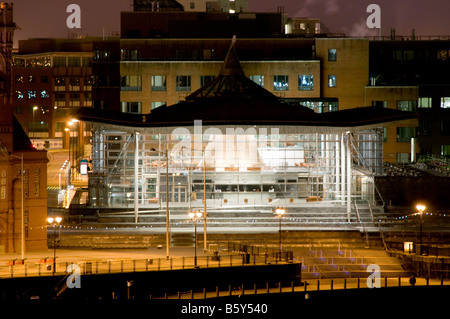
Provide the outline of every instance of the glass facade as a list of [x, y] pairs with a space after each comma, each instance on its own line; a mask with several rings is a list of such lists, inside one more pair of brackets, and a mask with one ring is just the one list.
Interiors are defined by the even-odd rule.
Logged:
[[217, 128], [204, 128], [198, 133], [196, 127], [175, 129], [168, 134], [156, 133], [156, 129], [141, 129], [138, 135], [133, 128], [94, 124], [93, 156], [92, 160], [93, 170], [89, 180], [89, 205], [96, 207], [130, 207], [134, 206], [135, 186], [137, 182], [139, 207], [165, 207], [168, 182], [169, 203], [176, 206], [201, 207], [204, 196], [209, 207], [221, 207], [226, 204], [247, 205], [270, 205], [274, 203], [304, 203], [310, 199], [342, 203], [349, 199], [347, 184], [350, 178], [352, 200], [374, 201], [373, 176], [381, 173], [383, 132], [382, 128], [356, 133], [296, 133], [295, 126], [287, 133], [281, 133], [276, 128], [227, 128], [225, 132]]

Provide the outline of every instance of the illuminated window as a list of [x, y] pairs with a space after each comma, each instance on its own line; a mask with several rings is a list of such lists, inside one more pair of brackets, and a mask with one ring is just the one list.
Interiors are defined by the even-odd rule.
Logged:
[[31, 90], [29, 91], [28, 92], [28, 98], [31, 99], [36, 98], [36, 92], [37, 91]]
[[17, 75], [15, 79], [16, 81], [16, 83], [23, 83], [23, 76], [21, 75]]
[[408, 111], [415, 112], [417, 109], [417, 101], [415, 100], [411, 101], [397, 101], [397, 109], [403, 111]]
[[56, 77], [55, 80], [55, 86], [65, 86], [65, 78], [63, 77]]
[[314, 89], [313, 82], [313, 75], [299, 75], [298, 80], [298, 90], [306, 90], [304, 91], [312, 90]]
[[158, 108], [158, 107], [166, 105], [166, 102], [151, 102], [151, 108], [152, 110]]
[[437, 53], [437, 58], [438, 60], [442, 60], [444, 61], [448, 59], [449, 57], [449, 50], [438, 50]]
[[420, 97], [418, 100], [418, 107], [421, 108], [432, 108], [432, 98], [430, 97]]
[[122, 102], [122, 112], [127, 113], [141, 114], [141, 102]]
[[262, 87], [264, 87], [264, 75], [250, 75], [250, 79], [254, 82], [258, 84]]
[[450, 155], [450, 145], [446, 144], [448, 145], [441, 145], [441, 156], [444, 156], [449, 157]]
[[176, 91], [190, 91], [191, 89], [191, 77], [189, 76], [176, 76]]
[[47, 91], [44, 90], [40, 92], [41, 99], [42, 98], [49, 98], [49, 95]]
[[23, 92], [21, 91], [15, 91], [16, 95], [16, 98], [20, 99], [24, 98]]
[[28, 82], [31, 83], [35, 83], [36, 79], [37, 78], [33, 75], [30, 75], [28, 78]]
[[151, 90], [154, 91], [165, 91], [166, 89], [166, 77], [162, 75], [153, 75], [155, 76], [151, 76]]
[[337, 83], [336, 75], [328, 75], [328, 87], [336, 87], [336, 81]]
[[328, 52], [328, 61], [337, 61], [337, 50], [335, 49], [329, 49]]
[[288, 75], [276, 75], [274, 76], [273, 89], [275, 91], [288, 91], [289, 89], [289, 79]]
[[450, 108], [450, 97], [442, 97], [441, 100], [441, 106], [439, 107], [444, 108]]

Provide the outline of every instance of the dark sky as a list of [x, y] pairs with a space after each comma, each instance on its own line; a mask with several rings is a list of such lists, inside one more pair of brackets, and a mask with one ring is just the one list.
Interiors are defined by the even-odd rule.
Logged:
[[[390, 35], [390, 28], [396, 28], [396, 35], [410, 35], [413, 27], [417, 35], [450, 35], [450, 24], [447, 19], [450, 11], [450, 1], [446, 0], [307, 0], [249, 0], [249, 11], [276, 11], [278, 6], [283, 6], [286, 13], [290, 16], [320, 18], [322, 23], [332, 32], [356, 36], [374, 34], [379, 34], [366, 27], [366, 20], [369, 15], [366, 11], [367, 6], [372, 3], [377, 4], [381, 7], [381, 13], [382, 35]], [[100, 36], [102, 32], [109, 33], [120, 30], [120, 11], [131, 11], [131, 0], [16, 0], [9, 2], [14, 2], [14, 12], [15, 20], [20, 29], [15, 32], [15, 43], [21, 39], [43, 37], [67, 37], [69, 32], [85, 35]], [[67, 28], [66, 21], [69, 14], [66, 10], [67, 6], [72, 3], [78, 4], [81, 8], [81, 30]]]

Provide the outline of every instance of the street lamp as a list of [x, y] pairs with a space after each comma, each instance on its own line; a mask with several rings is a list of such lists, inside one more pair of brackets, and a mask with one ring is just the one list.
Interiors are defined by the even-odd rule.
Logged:
[[282, 218], [286, 211], [284, 208], [277, 207], [275, 210], [275, 212], [277, 215], [279, 219], [279, 259], [281, 262], [282, 246], [281, 227], [281, 224]]
[[419, 204], [415, 206], [418, 211], [419, 216], [420, 214], [420, 236], [419, 234], [420, 242], [420, 248], [419, 250], [421, 256], [422, 254], [422, 224], [423, 222], [422, 217], [424, 210], [425, 212], [426, 206], [422, 204]]
[[49, 217], [47, 218], [47, 222], [53, 227], [54, 227], [54, 231], [53, 246], [54, 250], [53, 263], [53, 274], [55, 274], [56, 268], [56, 228], [55, 226], [59, 226], [63, 218], [58, 216], [54, 218], [53, 217]]
[[202, 215], [203, 214], [199, 211], [197, 212], [189, 212], [189, 214], [188, 214], [190, 218], [194, 223], [195, 235], [195, 244], [194, 261], [194, 267], [197, 268], [197, 221], [201, 219]]
[[169, 211], [169, 163], [168, 150], [164, 151], [159, 151], [154, 148], [151, 148], [151, 152], [152, 151], [165, 154], [166, 160], [166, 258], [169, 259], [169, 248], [170, 244], [169, 231], [169, 216], [170, 218]]

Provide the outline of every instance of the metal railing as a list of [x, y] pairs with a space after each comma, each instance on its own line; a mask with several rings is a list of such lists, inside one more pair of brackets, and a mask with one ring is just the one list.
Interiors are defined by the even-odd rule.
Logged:
[[[200, 290], [179, 291], [175, 294], [170, 294], [166, 293], [162, 296], [150, 296], [150, 298], [177, 299], [202, 299], [223, 297], [264, 294], [274, 294], [298, 292], [302, 292], [334, 290], [361, 289], [379, 288], [400, 287], [412, 286], [409, 278], [401, 277], [382, 277], [379, 281], [374, 283], [369, 287], [370, 284], [366, 278], [347, 278], [308, 280], [303, 281], [297, 285], [292, 281], [287, 285], [283, 285], [282, 282], [269, 284], [268, 282], [264, 285], [259, 284], [249, 285], [229, 285], [227, 290], [222, 290], [217, 286], [215, 290], [208, 290], [204, 288]], [[426, 278], [416, 278], [415, 286], [450, 286], [450, 281], [446, 280], [433, 280]]]
[[70, 262], [70, 260], [56, 262], [54, 271], [53, 269], [53, 258], [45, 258], [35, 262], [23, 262], [12, 261], [0, 266], [0, 278], [25, 277], [59, 275], [65, 274], [70, 264], [76, 264], [79, 268], [82, 275], [134, 272], [170, 270], [188, 269], [197, 267], [206, 268], [230, 267], [246, 265], [256, 265], [286, 263], [286, 258], [280, 259], [278, 255], [265, 255], [235, 254], [213, 254], [215, 255], [197, 256], [196, 261], [194, 256], [185, 257], [159, 258], [126, 259], [87, 260]]

